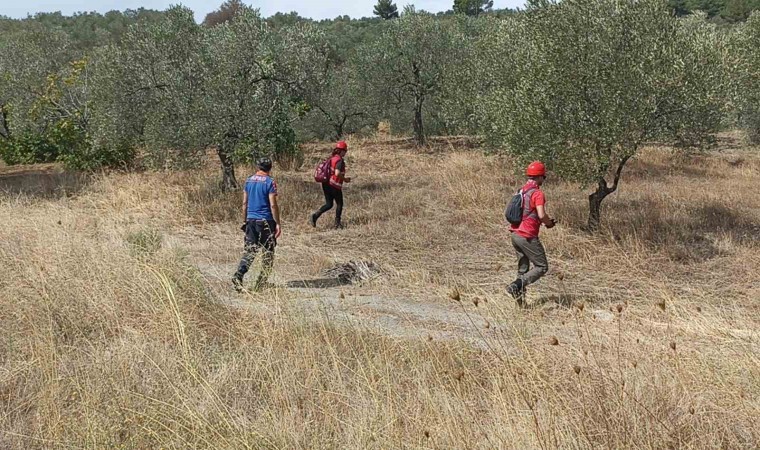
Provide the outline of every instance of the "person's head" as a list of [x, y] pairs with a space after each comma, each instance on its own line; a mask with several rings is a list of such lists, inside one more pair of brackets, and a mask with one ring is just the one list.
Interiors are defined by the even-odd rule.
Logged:
[[262, 157], [257, 160], [256, 165], [258, 169], [264, 172], [269, 173], [271, 170], [273, 165], [272, 160], [268, 157]]
[[546, 171], [545, 166], [542, 162], [538, 161], [534, 161], [528, 165], [526, 170], [526, 174], [528, 178], [535, 181], [540, 187], [546, 179]]
[[345, 156], [348, 150], [347, 142], [343, 141], [338, 141], [340, 142], [337, 142], [334, 149], [333, 150], [333, 155], [339, 155], [343, 158]]

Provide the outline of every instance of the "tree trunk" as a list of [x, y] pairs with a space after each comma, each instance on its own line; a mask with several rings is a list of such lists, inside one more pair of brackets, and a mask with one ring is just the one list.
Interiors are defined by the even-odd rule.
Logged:
[[8, 117], [9, 113], [7, 109], [5, 104], [0, 105], [0, 135], [7, 140], [10, 140], [10, 131], [8, 123]]
[[336, 140], [340, 140], [343, 136], [344, 132], [344, 125], [346, 121], [345, 117], [341, 122], [337, 122], [333, 124], [334, 130], [336, 134]]
[[413, 127], [415, 140], [417, 145], [421, 146], [425, 145], [425, 139], [423, 122], [422, 109], [423, 105], [424, 97], [418, 95], [415, 102]]
[[588, 231], [594, 233], [599, 230], [601, 217], [601, 204], [605, 197], [610, 194], [606, 181], [602, 178], [596, 191], [588, 196], [589, 201]]
[[235, 171], [234, 164], [225, 146], [218, 146], [217, 151], [221, 163], [222, 173], [221, 189], [224, 192], [239, 188], [239, 186], [235, 176]]
[[601, 205], [603, 200], [609, 195], [613, 193], [617, 190], [622, 172], [624, 166], [631, 157], [626, 155], [619, 163], [615, 173], [612, 186], [608, 186], [606, 179], [603, 176], [598, 179], [598, 183], [596, 191], [589, 195], [589, 210], [587, 227], [589, 232], [594, 233], [599, 230], [601, 221]]

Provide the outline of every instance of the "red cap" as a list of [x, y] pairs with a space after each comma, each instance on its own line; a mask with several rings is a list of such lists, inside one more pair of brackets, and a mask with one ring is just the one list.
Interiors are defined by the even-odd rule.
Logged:
[[336, 143], [335, 149], [342, 150], [347, 150], [348, 148], [347, 143], [344, 141], [340, 141]]
[[544, 176], [546, 172], [545, 166], [542, 162], [538, 161], [534, 161], [527, 166], [526, 175], [530, 177], [535, 176]]

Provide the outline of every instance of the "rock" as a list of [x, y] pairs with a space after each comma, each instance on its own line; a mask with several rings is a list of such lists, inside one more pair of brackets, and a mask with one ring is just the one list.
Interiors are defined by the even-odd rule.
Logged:
[[593, 315], [595, 319], [602, 321], [609, 322], [613, 321], [615, 316], [612, 312], [604, 310], [595, 310], [592, 313], [592, 317]]

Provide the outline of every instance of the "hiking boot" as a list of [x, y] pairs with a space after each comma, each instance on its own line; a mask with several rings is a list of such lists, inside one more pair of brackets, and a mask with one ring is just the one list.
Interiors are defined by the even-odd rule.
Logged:
[[232, 282], [235, 290], [236, 292], [241, 293], [243, 292], [243, 276], [238, 273], [236, 273], [232, 278]]
[[334, 229], [338, 230], [343, 229], [345, 228], [343, 224], [340, 222], [335, 222], [334, 227]]
[[518, 305], [522, 307], [525, 301], [525, 287], [521, 279], [517, 279], [507, 287], [507, 293], [515, 299]]
[[316, 216], [313, 213], [309, 218], [309, 224], [314, 228], [316, 228], [316, 224], [317, 220]]

